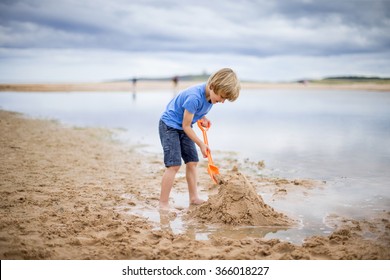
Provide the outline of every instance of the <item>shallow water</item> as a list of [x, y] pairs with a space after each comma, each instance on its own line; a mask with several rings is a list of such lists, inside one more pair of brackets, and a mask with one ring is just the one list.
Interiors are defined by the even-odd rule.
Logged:
[[[216, 104], [208, 116], [214, 122], [208, 134], [216, 165], [227, 157], [236, 157], [240, 162], [265, 160], [266, 169], [252, 171], [261, 176], [278, 176], [286, 178], [305, 178], [327, 182], [325, 186], [302, 192], [289, 193], [288, 199], [276, 199], [269, 193], [260, 193], [266, 202], [276, 209], [298, 218], [302, 222], [300, 227], [287, 230], [266, 229], [249, 227], [237, 228], [208, 227], [200, 228], [189, 225], [182, 221], [182, 211], [178, 211], [178, 216], [173, 219], [161, 219], [159, 212], [154, 209], [139, 209], [139, 213], [148, 217], [162, 227], [169, 226], [175, 232], [187, 232], [199, 239], [204, 239], [211, 235], [235, 236], [239, 238], [246, 235], [271, 238], [279, 238], [299, 243], [306, 237], [315, 234], [328, 234], [331, 230], [323, 220], [332, 213], [352, 218], [370, 218], [377, 213], [390, 210], [390, 92], [305, 90], [246, 90], [235, 103]], [[19, 93], [1, 92], [0, 97], [0, 109], [20, 112], [33, 117], [56, 119], [66, 124], [78, 126], [95, 126], [120, 129], [117, 136], [120, 140], [139, 146], [143, 152], [161, 153], [157, 127], [159, 117], [165, 106], [172, 97], [172, 92], [150, 92], [134, 95], [126, 92], [118, 93]], [[172, 196], [176, 206], [186, 208], [188, 204], [187, 194], [173, 192]], [[207, 193], [202, 193], [203, 198], [207, 198]]]

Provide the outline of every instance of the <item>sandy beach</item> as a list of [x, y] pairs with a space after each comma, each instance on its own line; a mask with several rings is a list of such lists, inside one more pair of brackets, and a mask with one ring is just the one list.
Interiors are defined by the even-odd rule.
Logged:
[[[130, 82], [107, 82], [85, 83], [54, 83], [30, 84], [26, 83], [12, 84], [0, 84], [0, 91], [6, 91], [15, 92], [19, 91], [26, 92], [54, 92], [58, 91], [63, 92], [84, 91], [100, 91], [104, 92], [108, 91], [112, 92], [125, 91], [125, 92], [132, 91], [143, 92], [152, 91], [171, 90], [173, 89], [173, 85], [171, 81], [138, 81], [134, 90], [133, 84]], [[390, 91], [390, 83], [372, 83], [366, 82], [344, 83], [334, 83], [330, 84], [322, 83], [309, 83], [305, 84], [299, 83], [295, 83], [247, 82], [242, 82], [242, 89], [278, 89], [301, 90], [311, 90], [315, 89], [322, 90], [359, 90], [382, 91]], [[177, 86], [177, 90], [181, 90], [193, 85], [197, 81], [180, 81]], [[202, 83], [206, 81], [198, 81]]]
[[[275, 199], [289, 199], [289, 191], [295, 188], [325, 188], [322, 183], [298, 178], [292, 180], [252, 176], [245, 168], [229, 167], [234, 160], [224, 163], [221, 183], [217, 186], [211, 184], [203, 162], [199, 167], [199, 190], [208, 194], [209, 199], [204, 205], [174, 209], [169, 212], [160, 212], [160, 223], [156, 223], [136, 213], [133, 209], [145, 207], [157, 210], [161, 177], [164, 170], [160, 154], [140, 154], [136, 148], [113, 140], [113, 131], [97, 128], [77, 128], [46, 120], [30, 119], [20, 114], [0, 110], [0, 259], [108, 259], [112, 260], [127, 259], [343, 259], [390, 259], [390, 213], [383, 212], [368, 220], [352, 220], [333, 214], [327, 223], [332, 224], [334, 231], [325, 236], [311, 236], [300, 245], [275, 239], [250, 236], [237, 238], [213, 235], [206, 240], [196, 240], [191, 230], [178, 234], [171, 230], [170, 224], [179, 215], [185, 217], [189, 224], [228, 224], [233, 227], [241, 225], [296, 226], [296, 219], [267, 205], [257, 193], [262, 192], [273, 192]], [[179, 177], [174, 190], [186, 194], [185, 178]]]

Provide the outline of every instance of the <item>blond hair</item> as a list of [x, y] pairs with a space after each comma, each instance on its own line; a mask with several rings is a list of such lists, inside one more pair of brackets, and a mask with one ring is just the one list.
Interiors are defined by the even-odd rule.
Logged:
[[241, 87], [240, 82], [237, 77], [233, 70], [229, 68], [223, 68], [216, 72], [210, 76], [207, 82], [208, 87], [212, 90], [217, 94], [230, 101], [234, 101], [238, 98]]

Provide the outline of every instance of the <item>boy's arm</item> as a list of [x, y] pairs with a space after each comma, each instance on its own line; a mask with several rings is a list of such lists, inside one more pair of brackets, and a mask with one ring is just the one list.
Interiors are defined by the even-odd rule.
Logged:
[[190, 139], [194, 141], [196, 145], [198, 145], [202, 153], [203, 157], [207, 157], [207, 152], [209, 149], [209, 147], [198, 137], [194, 131], [191, 126], [194, 115], [195, 114], [190, 113], [189, 111], [185, 110], [184, 113], [182, 125], [184, 131]]

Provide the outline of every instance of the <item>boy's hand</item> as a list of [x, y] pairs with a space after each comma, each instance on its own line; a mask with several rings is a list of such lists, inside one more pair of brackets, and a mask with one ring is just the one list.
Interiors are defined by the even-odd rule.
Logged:
[[205, 144], [203, 142], [202, 145], [201, 144], [200, 149], [204, 158], [207, 158], [208, 154], [210, 151], [209, 147]]
[[209, 121], [206, 117], [203, 117], [201, 120], [201, 125], [206, 128], [209, 128], [211, 125], [210, 119]]

